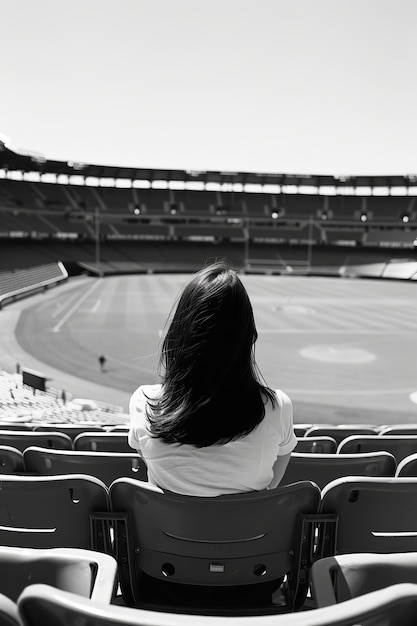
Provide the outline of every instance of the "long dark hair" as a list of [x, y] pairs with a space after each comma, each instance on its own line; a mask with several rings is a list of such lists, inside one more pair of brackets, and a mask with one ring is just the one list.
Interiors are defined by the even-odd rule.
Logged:
[[272, 390], [263, 383], [254, 358], [254, 346], [257, 336], [252, 307], [247, 293], [236, 272], [226, 262], [221, 261], [210, 265], [198, 272], [183, 290], [162, 345], [159, 365], [162, 385], [159, 398], [149, 400], [148, 420], [151, 434], [168, 443], [190, 444], [199, 447], [221, 444], [250, 433], [262, 420], [265, 414], [265, 404], [269, 401], [275, 405], [276, 397]]

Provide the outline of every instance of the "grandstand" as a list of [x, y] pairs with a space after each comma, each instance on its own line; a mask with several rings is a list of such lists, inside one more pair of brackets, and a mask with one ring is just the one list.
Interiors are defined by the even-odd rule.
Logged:
[[337, 275], [339, 268], [360, 258], [362, 264], [399, 259], [416, 259], [417, 234], [416, 178], [412, 176], [364, 176], [348, 177], [230, 172], [167, 170], [156, 170], [59, 162], [17, 153], [0, 143], [0, 236], [3, 253], [0, 260], [1, 271], [62, 261], [70, 274], [87, 270], [99, 274], [158, 271], [194, 271], [211, 256], [225, 256], [244, 271], [330, 273]]

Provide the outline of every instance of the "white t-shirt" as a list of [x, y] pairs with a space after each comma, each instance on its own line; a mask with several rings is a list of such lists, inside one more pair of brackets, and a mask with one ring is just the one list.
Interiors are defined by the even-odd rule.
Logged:
[[274, 409], [270, 400], [265, 407], [265, 417], [250, 434], [223, 444], [217, 444], [199, 448], [188, 444], [166, 443], [160, 438], [152, 437], [148, 429], [145, 409], [147, 401], [145, 394], [150, 398], [157, 397], [161, 385], [146, 385], [138, 388], [130, 399], [130, 428], [128, 437], [129, 445], [140, 453], [147, 464], [149, 482], [163, 489], [182, 494], [200, 496], [213, 496], [263, 490], [269, 485], [273, 477], [273, 466], [278, 456], [289, 454], [295, 447], [297, 442], [293, 428], [292, 404], [290, 398], [280, 390], [276, 390], [277, 404]]

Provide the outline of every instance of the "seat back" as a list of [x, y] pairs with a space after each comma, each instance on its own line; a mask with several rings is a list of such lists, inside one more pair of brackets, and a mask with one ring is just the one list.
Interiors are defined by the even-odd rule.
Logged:
[[33, 430], [36, 432], [44, 432], [49, 433], [54, 431], [62, 433], [67, 435], [73, 440], [80, 434], [87, 432], [105, 432], [103, 427], [93, 423], [71, 424], [66, 423], [62, 424], [55, 423], [57, 424], [48, 424], [36, 425]]
[[403, 458], [398, 465], [396, 471], [396, 477], [417, 477], [417, 453], [415, 453], [410, 455]]
[[114, 591], [117, 572], [117, 564], [114, 558], [110, 555], [90, 550], [71, 548], [55, 548], [45, 549], [8, 547], [0, 546], [0, 568], [1, 592], [15, 602], [28, 583], [33, 584], [40, 583], [47, 584], [60, 589], [73, 592], [85, 597], [99, 600], [103, 602], [110, 602]]
[[132, 448], [128, 444], [128, 432], [101, 432], [89, 433], [83, 433], [75, 437], [74, 442], [74, 449], [79, 451], [108, 452], [132, 452]]
[[346, 476], [395, 476], [396, 462], [391, 454], [384, 452], [345, 455], [325, 454], [301, 454], [293, 452], [283, 478], [279, 484], [284, 485], [304, 480], [310, 480], [314, 482], [321, 488], [336, 479]]
[[354, 435], [365, 435], [367, 434], [372, 435], [376, 433], [375, 428], [369, 425], [368, 426], [360, 425], [323, 425], [319, 426], [313, 426], [307, 430], [304, 436], [309, 437], [327, 436], [335, 439], [337, 444], [349, 436]]
[[395, 425], [390, 425], [385, 426], [380, 429], [378, 434], [381, 436], [390, 435], [417, 435], [417, 424], [397, 424]]
[[304, 437], [307, 430], [313, 426], [313, 424], [305, 423], [294, 423], [293, 427], [296, 437]]
[[90, 526], [90, 516], [95, 511], [109, 511], [109, 499], [107, 487], [99, 480], [90, 476], [76, 475], [41, 477], [3, 475], [1, 480], [0, 499], [0, 545], [9, 546], [42, 548], [57, 547], [74, 547], [88, 549], [93, 548]]
[[0, 474], [11, 474], [24, 471], [23, 460], [23, 455], [21, 451], [14, 447], [10, 446], [0, 446]]
[[334, 515], [337, 521], [337, 530], [331, 538], [329, 529], [322, 528], [330, 542], [324, 549], [324, 556], [357, 552], [375, 552], [384, 553], [417, 551], [417, 534], [416, 530], [417, 508], [417, 478], [347, 477], [330, 482], [322, 491], [320, 513]]
[[417, 552], [411, 553], [376, 554], [368, 553], [361, 553], [345, 554], [316, 560], [311, 569], [311, 580], [314, 598], [318, 607], [327, 606], [341, 602], [400, 583], [417, 583]]
[[73, 451], [53, 450], [36, 447], [30, 447], [23, 452], [23, 461], [26, 472], [39, 475], [84, 474], [94, 476], [102, 481], [108, 486], [116, 479], [122, 477], [132, 477], [143, 481], [147, 481], [147, 469], [145, 461], [133, 450], [129, 453], [96, 452], [82, 451]]
[[337, 447], [336, 441], [330, 437], [297, 437], [297, 445], [294, 452], [300, 453], [323, 454], [335, 454]]
[[16, 603], [11, 600], [5, 595], [0, 593], [0, 626], [22, 626], [22, 621], [19, 615], [18, 610]]
[[338, 445], [337, 454], [348, 454], [381, 451], [389, 452], [396, 458], [397, 464], [405, 457], [417, 452], [417, 435], [368, 435], [364, 436], [349, 436]]
[[0, 430], [0, 445], [14, 447], [23, 452], [28, 446], [38, 446], [46, 448], [63, 449], [72, 450], [72, 442], [69, 436], [55, 431], [46, 433], [41, 432], [7, 430], [5, 430]]
[[339, 605], [282, 615], [252, 615], [251, 617], [235, 618], [204, 615], [192, 615], [135, 609], [113, 605], [105, 606], [74, 594], [39, 584], [28, 586], [20, 596], [18, 602], [19, 615], [23, 618], [25, 626], [35, 626], [50, 624], [57, 626], [79, 625], [84, 624], [90, 626], [196, 626], [230, 626], [231, 622], [236, 626], [351, 626], [355, 624], [366, 626], [414, 626], [417, 607], [417, 584], [399, 584], [345, 602], [342, 611]]
[[[128, 575], [134, 604], [140, 601], [138, 580], [141, 572], [160, 580], [202, 586], [237, 586], [277, 580], [287, 574], [294, 578], [294, 587], [298, 584], [296, 571], [299, 566], [297, 559], [300, 550], [301, 522], [304, 514], [316, 514], [321, 494], [317, 486], [309, 482], [263, 491], [213, 497], [194, 497], [165, 492], [149, 484], [130, 479], [119, 479], [110, 486], [112, 511], [127, 514], [128, 523], [128, 544], [123, 550], [123, 528], [118, 536], [119, 563], [130, 557], [132, 561]], [[307, 530], [304, 538], [309, 539]]]

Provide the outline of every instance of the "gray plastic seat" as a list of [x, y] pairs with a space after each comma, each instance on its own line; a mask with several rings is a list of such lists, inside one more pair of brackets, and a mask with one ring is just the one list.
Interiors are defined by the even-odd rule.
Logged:
[[371, 435], [376, 433], [375, 427], [371, 425], [364, 425], [356, 424], [354, 425], [316, 425], [307, 430], [304, 436], [308, 437], [329, 436], [336, 440], [337, 444], [347, 437], [353, 435]]
[[285, 473], [279, 485], [288, 484], [303, 480], [310, 480], [314, 482], [321, 488], [336, 479], [346, 476], [394, 476], [396, 469], [396, 460], [391, 454], [384, 452], [342, 455], [330, 454], [301, 454], [293, 451]]
[[401, 583], [417, 583], [417, 552], [407, 553], [379, 554], [371, 553], [358, 553], [338, 555], [317, 560], [311, 568], [311, 579], [314, 598], [318, 607], [322, 607], [340, 603], [389, 586]]
[[[164, 587], [168, 590], [170, 583], [179, 583], [183, 590], [192, 589], [175, 604], [177, 610], [190, 611], [189, 600], [201, 591], [202, 603], [206, 589], [210, 599], [205, 602], [205, 611], [223, 614], [217, 603], [218, 594], [233, 587], [255, 588], [257, 584], [273, 583], [288, 574], [292, 608], [301, 606], [305, 598], [308, 584], [308, 568], [306, 564], [310, 555], [312, 532], [312, 526], [301, 527], [303, 516], [316, 514], [320, 498], [320, 492], [317, 486], [310, 482], [256, 492], [210, 497], [194, 497], [165, 492], [147, 483], [127, 478], [116, 480], [110, 487], [112, 512], [125, 516], [125, 528], [119, 519], [116, 531], [117, 558], [122, 570], [121, 585], [126, 605], [141, 607], [150, 604], [141, 582], [142, 577], [150, 577], [160, 588], [158, 593], [157, 610], [163, 610]], [[237, 601], [231, 610], [234, 615], [246, 610]], [[278, 612], [269, 602], [265, 610]], [[298, 556], [302, 550], [305, 557]]]
[[95, 548], [91, 531], [91, 515], [97, 511], [109, 511], [109, 496], [107, 487], [103, 482], [93, 477], [80, 474], [61, 476], [28, 476], [2, 475], [0, 494], [0, 545], [7, 546], [40, 548], [61, 547], [70, 547], [86, 549]]
[[108, 554], [85, 549], [67, 548], [51, 548], [47, 549], [8, 547], [0, 546], [0, 567], [1, 593], [16, 602], [20, 594], [28, 584], [42, 583], [102, 602], [110, 603], [113, 595], [117, 572], [117, 563], [113, 557]]
[[337, 524], [331, 522], [327, 525], [322, 524], [320, 532], [322, 556], [330, 556], [348, 553], [370, 552], [383, 553], [406, 552], [417, 552], [417, 534], [416, 530], [417, 508], [417, 478], [387, 477], [354, 477], [350, 476], [333, 481], [323, 488], [319, 512], [333, 517]]
[[56, 431], [48, 432], [20, 431], [10, 430], [0, 430], [0, 446], [11, 446], [23, 452], [28, 446], [38, 446], [46, 448], [63, 449], [72, 450], [72, 442], [69, 436]]
[[74, 450], [80, 450], [98, 452], [132, 452], [132, 448], [128, 445], [128, 436], [127, 432], [97, 432], [93, 433], [88, 432], [78, 435], [74, 440]]
[[344, 454], [361, 453], [381, 451], [390, 452], [396, 458], [397, 464], [405, 457], [417, 452], [417, 435], [372, 435], [360, 436], [356, 435], [348, 437], [340, 443], [337, 450], [337, 454]]
[[0, 446], [0, 474], [8, 474], [19, 473], [24, 471], [23, 459], [23, 455], [21, 451], [14, 447], [10, 446]]
[[36, 447], [30, 447], [24, 451], [23, 456], [24, 465], [27, 472], [40, 475], [85, 474], [93, 476], [101, 480], [108, 486], [116, 479], [122, 477], [129, 477], [147, 481], [147, 469], [145, 461], [133, 450], [129, 453], [76, 451], [53, 450]]
[[324, 454], [336, 454], [337, 445], [336, 441], [332, 437], [322, 437], [297, 437], [297, 445], [293, 452], [301, 453]]
[[374, 626], [379, 623], [388, 626], [415, 626], [415, 618], [417, 611], [417, 586], [411, 583], [391, 586], [383, 590], [376, 591], [345, 602], [342, 611], [339, 605], [282, 615], [253, 615], [249, 618], [211, 616], [178, 614], [174, 612], [149, 611], [116, 606], [99, 604], [71, 593], [53, 588], [47, 585], [31, 585], [26, 588], [18, 600], [18, 609], [25, 626], [38, 626], [42, 625], [67, 626], [83, 625], [94, 626], [197, 626], [228, 626], [232, 623], [236, 626], [351, 626], [356, 623], [365, 626]]

